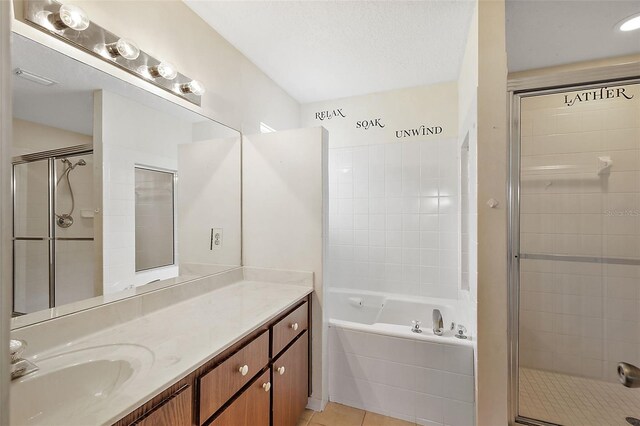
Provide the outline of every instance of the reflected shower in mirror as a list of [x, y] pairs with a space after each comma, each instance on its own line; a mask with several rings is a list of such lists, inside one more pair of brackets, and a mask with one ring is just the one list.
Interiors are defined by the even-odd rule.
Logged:
[[66, 313], [232, 268], [240, 265], [240, 162], [241, 140], [239, 132], [172, 102], [19, 35], [13, 34], [13, 124], [12, 159], [13, 180], [14, 328]]

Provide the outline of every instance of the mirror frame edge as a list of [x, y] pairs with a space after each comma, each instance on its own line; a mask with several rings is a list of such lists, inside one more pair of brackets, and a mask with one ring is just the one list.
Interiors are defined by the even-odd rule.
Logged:
[[[11, 84], [10, 71], [11, 67], [10, 50], [12, 2], [0, 1], [0, 158], [7, 158], [10, 149], [12, 116], [11, 99]], [[2, 345], [6, 345], [10, 338], [10, 332], [12, 291], [11, 252], [10, 247], [12, 212], [7, 203], [0, 203], [0, 260], [1, 264], [0, 273], [0, 333]], [[9, 424], [9, 385], [10, 381], [9, 368], [10, 361], [8, 350], [0, 350], [0, 424]], [[2, 200], [10, 200], [10, 167], [3, 162], [0, 165], [0, 180], [1, 184], [0, 195]]]

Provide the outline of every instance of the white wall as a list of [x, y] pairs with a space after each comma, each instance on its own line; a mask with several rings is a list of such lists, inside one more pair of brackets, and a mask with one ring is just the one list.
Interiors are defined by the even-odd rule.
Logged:
[[[308, 125], [322, 123], [330, 132], [329, 177], [329, 224], [328, 281], [332, 286], [455, 299], [458, 299], [459, 267], [459, 227], [458, 206], [459, 184], [458, 97], [457, 84], [453, 82], [431, 86], [424, 86], [325, 102], [302, 105], [302, 122]], [[439, 134], [422, 134], [407, 136], [402, 130], [441, 127]], [[362, 120], [372, 120], [379, 125], [364, 129]], [[341, 112], [323, 120], [322, 111], [334, 112]]]
[[[520, 216], [521, 253], [636, 259], [640, 257], [640, 84], [621, 86], [632, 99], [620, 98], [597, 100], [565, 106], [565, 93], [523, 99], [521, 113], [521, 183]], [[638, 364], [640, 360], [640, 317], [638, 313], [640, 266], [522, 259], [520, 263], [520, 365], [617, 382], [617, 362], [622, 361]], [[597, 176], [598, 157], [608, 156], [613, 162], [610, 172]], [[552, 170], [543, 168], [558, 165], [569, 168]], [[567, 92], [570, 98], [581, 92]]]
[[312, 366], [313, 393], [309, 405], [316, 410], [322, 409], [328, 398], [327, 373], [327, 331], [324, 300], [323, 243], [327, 215], [325, 205], [327, 182], [327, 132], [320, 127], [314, 128], [245, 136], [243, 142], [243, 266], [310, 271], [314, 273], [312, 348], [313, 353]]
[[96, 92], [96, 117], [102, 122], [96, 127], [94, 157], [96, 162], [102, 162], [102, 175], [95, 180], [102, 182], [102, 216], [103, 278], [104, 293], [109, 294], [136, 285], [141, 285], [153, 280], [173, 277], [179, 275], [177, 266], [161, 268], [143, 273], [135, 274], [135, 227], [134, 168], [136, 164], [167, 170], [178, 171], [177, 145], [181, 143], [189, 143], [192, 139], [192, 124], [125, 98], [106, 91]]
[[[505, 0], [479, 0], [478, 5], [478, 115], [477, 119], [478, 155], [478, 284], [477, 385], [477, 425], [508, 425], [508, 364], [507, 315], [507, 233], [508, 125], [508, 100], [506, 92], [507, 74], [505, 38]], [[500, 203], [494, 208], [489, 208], [485, 203], [492, 198]]]
[[[178, 189], [178, 244], [181, 273], [190, 270], [195, 272], [194, 268], [220, 268], [224, 265], [240, 265], [241, 246], [241, 137], [217, 139], [208, 136], [203, 140], [178, 147], [178, 166], [179, 170]], [[210, 250], [210, 228], [222, 228], [222, 246]]]
[[[463, 156], [461, 163], [461, 184], [460, 225], [461, 230], [460, 251], [461, 255], [460, 260], [461, 281], [467, 283], [470, 291], [459, 292], [458, 296], [461, 303], [463, 317], [461, 321], [465, 324], [471, 335], [477, 335], [477, 204], [477, 173], [478, 169], [477, 160], [477, 106], [478, 84], [478, 11], [476, 6], [469, 29], [465, 51], [458, 81], [458, 122], [459, 126], [458, 143], [462, 146], [467, 140], [468, 150]], [[466, 167], [466, 176], [462, 172]]]
[[[264, 122], [278, 130], [299, 127], [299, 104], [252, 63], [193, 12], [181, 0], [166, 0], [150, 2], [143, 0], [120, 1], [116, 0], [76, 0], [69, 3], [81, 6], [89, 15], [91, 20], [119, 36], [132, 39], [145, 51], [156, 57], [174, 63], [183, 74], [203, 82], [207, 89], [202, 101], [202, 108], [193, 107], [205, 115], [247, 133], [259, 132], [259, 122]], [[30, 37], [36, 37], [46, 45], [69, 54], [128, 81], [146, 88], [177, 103], [181, 103], [177, 98], [103, 61], [91, 58], [86, 54], [28, 26], [14, 21], [13, 28]], [[23, 4], [21, 0], [14, 0], [15, 14], [18, 20], [22, 19]]]
[[92, 145], [92, 135], [86, 135], [29, 121], [13, 118], [12, 156], [17, 156], [32, 153], [79, 145]]

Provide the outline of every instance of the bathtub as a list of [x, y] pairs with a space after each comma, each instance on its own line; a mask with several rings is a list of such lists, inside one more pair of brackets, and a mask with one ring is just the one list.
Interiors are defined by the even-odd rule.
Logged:
[[[443, 299], [412, 297], [357, 290], [331, 289], [328, 293], [329, 319], [329, 399], [335, 402], [424, 425], [474, 426], [475, 405], [474, 344], [472, 339], [457, 339], [449, 326], [456, 322], [457, 302]], [[442, 337], [432, 333], [432, 309], [439, 309], [442, 314], [446, 331]], [[411, 332], [412, 320], [421, 320], [422, 333]]]

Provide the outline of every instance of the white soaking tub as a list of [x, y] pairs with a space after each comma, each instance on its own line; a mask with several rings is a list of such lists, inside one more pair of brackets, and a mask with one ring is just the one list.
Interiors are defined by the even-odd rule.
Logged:
[[[333, 289], [329, 291], [329, 400], [424, 425], [474, 426], [475, 399], [474, 360], [474, 343], [472, 339], [457, 339], [449, 326], [456, 321], [456, 302], [443, 299], [412, 297], [357, 290]], [[432, 333], [432, 309], [439, 309], [443, 317], [446, 331], [442, 337]], [[412, 320], [421, 320], [422, 333], [411, 332]]]

